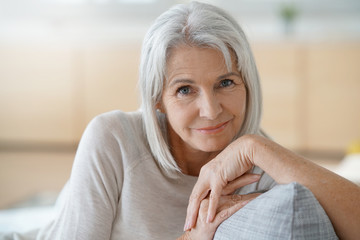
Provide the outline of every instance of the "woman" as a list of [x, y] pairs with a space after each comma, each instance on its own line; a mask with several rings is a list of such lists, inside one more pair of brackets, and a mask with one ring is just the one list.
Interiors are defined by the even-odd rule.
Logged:
[[[357, 186], [321, 168], [277, 145], [263, 136], [260, 130], [261, 106], [261, 95], [257, 70], [245, 35], [235, 21], [221, 10], [210, 5], [193, 2], [187, 5], [179, 5], [162, 14], [155, 22], [145, 37], [140, 68], [140, 83], [142, 98], [142, 111], [131, 113], [116, 111], [97, 116], [88, 126], [79, 145], [70, 179], [63, 193], [64, 200], [59, 214], [52, 223], [37, 234], [38, 239], [211, 239], [220, 223], [257, 196], [259, 192], [268, 190], [278, 183], [300, 182], [312, 190], [329, 215], [340, 237], [349, 238], [358, 233], [359, 211], [360, 190]], [[318, 184], [326, 180], [328, 185]]]

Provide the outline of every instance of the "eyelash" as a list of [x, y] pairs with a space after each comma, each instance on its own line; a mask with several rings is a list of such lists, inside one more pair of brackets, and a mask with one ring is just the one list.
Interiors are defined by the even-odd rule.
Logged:
[[[177, 95], [178, 94], [184, 96], [191, 94], [194, 91], [191, 88], [191, 86], [182, 86], [180, 87], [176, 90]], [[233, 86], [235, 84], [233, 80], [229, 79], [224, 79], [223, 81], [222, 79], [217, 87], [218, 88], [225, 88]], [[185, 89], [189, 92], [185, 93], [180, 92]], [[224, 83], [230, 83], [230, 84], [223, 86], [225, 85], [221, 85]]]
[[[219, 87], [223, 87], [224, 88], [229, 87], [235, 84], [233, 80], [229, 79], [223, 79], [225, 80], [221, 80], [219, 84]], [[221, 84], [226, 82], [230, 82], [230, 84], [225, 86], [224, 86]]]
[[[178, 88], [176, 92], [177, 94], [184, 95], [188, 95], [191, 91], [190, 86], [183, 86], [179, 88]], [[183, 91], [184, 89], [188, 89], [189, 92], [187, 93], [181, 93], [182, 89]]]

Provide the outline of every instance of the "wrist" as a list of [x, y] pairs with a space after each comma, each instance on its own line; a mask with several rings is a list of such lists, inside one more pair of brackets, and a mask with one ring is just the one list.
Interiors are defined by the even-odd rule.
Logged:
[[240, 141], [240, 144], [236, 144], [238, 145], [238, 152], [242, 154], [243, 159], [247, 160], [245, 161], [252, 165], [257, 165], [257, 151], [259, 147], [259, 137], [258, 135], [248, 134], [249, 135], [244, 135], [237, 140]]
[[192, 240], [191, 235], [190, 237], [190, 233], [191, 232], [188, 231], [184, 232], [184, 234], [180, 236], [177, 240]]

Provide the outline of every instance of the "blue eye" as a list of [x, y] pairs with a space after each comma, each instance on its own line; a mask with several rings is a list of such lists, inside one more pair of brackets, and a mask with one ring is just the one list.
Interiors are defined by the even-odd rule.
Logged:
[[185, 87], [181, 87], [176, 91], [182, 95], [186, 95], [190, 93], [190, 91], [191, 91], [189, 86], [183, 86]]
[[223, 80], [220, 82], [220, 87], [226, 87], [230, 86], [234, 84], [233, 80], [227, 79]]

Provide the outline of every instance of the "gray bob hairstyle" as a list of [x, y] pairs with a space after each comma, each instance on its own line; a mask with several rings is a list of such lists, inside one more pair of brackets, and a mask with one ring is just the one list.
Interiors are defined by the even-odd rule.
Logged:
[[238, 69], [241, 73], [247, 89], [247, 98], [246, 115], [242, 126], [236, 137], [237, 138], [245, 134], [254, 134], [259, 133], [259, 127], [261, 118], [262, 100], [261, 92], [258, 74], [254, 59], [245, 35], [240, 27], [234, 19], [222, 10], [214, 6], [208, 4], [196, 2], [190, 2], [192, 3], [176, 5], [158, 17], [148, 31], [145, 37], [142, 48], [141, 56], [139, 80], [139, 86], [141, 91], [142, 103], [141, 107], [147, 139], [153, 155], [163, 169], [167, 171], [180, 171], [170, 151], [166, 131], [166, 118], [163, 114], [156, 111], [156, 104], [160, 102], [163, 89], [166, 71], [166, 61], [171, 53], [171, 49], [180, 45], [213, 48], [222, 52], [228, 69], [231, 70], [232, 63], [231, 58], [232, 51], [236, 57]]

